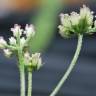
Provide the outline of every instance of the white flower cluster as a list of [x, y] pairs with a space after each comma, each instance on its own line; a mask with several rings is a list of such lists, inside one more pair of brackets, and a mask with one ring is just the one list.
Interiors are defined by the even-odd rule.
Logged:
[[[90, 31], [92, 31], [93, 19], [94, 18], [92, 10], [91, 12], [90, 9], [84, 5], [83, 4], [83, 8], [80, 9], [80, 13], [78, 14], [77, 12], [73, 12], [69, 15], [70, 14], [63, 14], [63, 12], [60, 16], [61, 21], [61, 25], [58, 26], [60, 27], [58, 27], [60, 31], [60, 34], [65, 37], [69, 37], [75, 34], [76, 34], [80, 33], [78, 34], [86, 33]], [[94, 26], [96, 27], [96, 22], [95, 20]]]
[[30, 57], [30, 55], [27, 51], [24, 55], [25, 65], [28, 69], [28, 71], [31, 71], [35, 69], [38, 70], [41, 68], [42, 64], [42, 60], [40, 56], [42, 54], [38, 53], [32, 54]]
[[33, 25], [29, 25], [27, 24], [25, 28], [25, 30], [21, 29], [21, 27], [19, 25], [15, 24], [14, 28], [11, 28], [12, 34], [13, 32], [13, 37], [10, 37], [9, 39], [9, 43], [6, 42], [3, 37], [0, 37], [0, 49], [4, 49], [4, 52], [7, 57], [9, 57], [13, 52], [15, 48], [16, 50], [18, 46], [19, 47], [23, 49], [23, 47], [27, 45], [28, 44], [28, 40], [30, 40], [35, 34], [34, 26]]

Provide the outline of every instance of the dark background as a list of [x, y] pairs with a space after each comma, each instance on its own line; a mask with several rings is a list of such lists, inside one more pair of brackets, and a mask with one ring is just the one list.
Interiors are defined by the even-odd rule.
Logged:
[[[56, 33], [54, 36], [54, 37], [48, 47], [43, 53], [42, 51], [42, 59], [43, 57], [44, 66], [38, 71], [33, 73], [33, 95], [36, 96], [48, 96], [52, 90], [56, 85], [68, 67], [74, 54], [76, 47], [77, 42], [77, 38], [67, 39], [63, 39], [58, 33], [58, 32], [57, 28], [53, 30], [57, 32]], [[96, 96], [96, 36], [95, 34], [93, 35], [84, 37], [82, 50], [78, 61], [77, 64], [65, 84], [59, 92], [57, 96]], [[8, 59], [4, 56], [2, 51], [0, 51], [0, 96], [19, 96], [19, 74], [17, 65], [17, 61], [15, 57]], [[14, 23], [17, 23], [22, 25], [22, 26], [29, 22], [31, 17], [36, 13], [32, 11], [28, 12], [23, 14], [13, 13], [9, 16], [5, 18], [0, 19], [0, 35], [2, 35], [5, 37], [6, 41], [10, 35], [12, 35], [10, 31], [10, 27], [12, 27]], [[78, 7], [79, 9], [80, 5], [71, 6], [73, 5], [69, 6], [66, 6], [62, 12], [69, 12], [73, 10], [73, 9], [78, 11]], [[96, 4], [91, 2], [90, 4], [88, 1], [88, 5], [89, 5], [91, 9], [95, 11], [96, 7]], [[57, 22], [57, 26], [59, 23], [60, 22]]]

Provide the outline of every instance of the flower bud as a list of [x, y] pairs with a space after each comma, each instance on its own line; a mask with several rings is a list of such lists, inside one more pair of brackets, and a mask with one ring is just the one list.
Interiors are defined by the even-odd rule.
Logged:
[[27, 24], [25, 28], [24, 34], [28, 37], [32, 36], [32, 38], [35, 34], [34, 26], [32, 24], [30, 25]]
[[86, 19], [88, 25], [92, 25], [93, 19], [93, 14], [92, 10], [91, 12], [89, 8], [84, 5], [83, 4], [83, 8], [80, 9], [80, 15], [81, 19]]
[[7, 44], [7, 42], [2, 38], [4, 37], [0, 37], [0, 48], [3, 49], [4, 49]]
[[24, 56], [25, 60], [25, 66], [27, 67], [28, 71], [37, 70], [39, 70], [41, 68], [42, 64], [42, 60], [40, 56], [40, 53], [31, 54], [33, 55], [31, 57], [27, 51], [27, 53], [26, 52]]
[[20, 45], [23, 46], [24, 46], [24, 45], [26, 41], [24, 37], [23, 36], [20, 40]]
[[70, 16], [70, 18], [72, 26], [78, 25], [80, 20], [80, 15], [76, 12], [72, 12]]
[[96, 19], [94, 22], [94, 26], [96, 29]]
[[67, 14], [65, 14], [61, 13], [60, 16], [62, 26], [63, 24], [66, 28], [70, 28], [71, 27], [70, 16]]
[[5, 56], [9, 58], [12, 54], [12, 53], [9, 49], [5, 49], [3, 50], [5, 55]]
[[30, 56], [29, 52], [25, 52], [24, 57], [25, 63], [27, 66], [30, 62]]
[[34, 53], [36, 54], [32, 54], [32, 63], [34, 67], [36, 67], [37, 70], [41, 68], [42, 64], [42, 60], [40, 56], [40, 53]]
[[16, 45], [16, 39], [14, 37], [10, 37], [12, 38], [9, 38], [9, 41], [10, 45]]
[[24, 30], [20, 28], [22, 27], [17, 24], [15, 24], [13, 29], [12, 27], [11, 30], [13, 32], [13, 36], [16, 37], [18, 37], [18, 35], [21, 36], [23, 31]]

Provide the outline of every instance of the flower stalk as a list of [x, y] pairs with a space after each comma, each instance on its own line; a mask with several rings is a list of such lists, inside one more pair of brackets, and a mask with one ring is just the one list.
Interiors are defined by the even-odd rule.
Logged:
[[31, 55], [30, 57], [30, 54], [27, 52], [25, 52], [24, 57], [25, 62], [25, 66], [27, 70], [28, 74], [28, 85], [27, 96], [32, 96], [32, 77], [33, 71], [38, 70], [41, 68], [42, 64], [42, 60], [40, 56], [40, 53], [36, 53]]
[[96, 32], [96, 22], [95, 24], [96, 20], [94, 23], [93, 20], [94, 16], [93, 14], [94, 12], [89, 9], [89, 8], [84, 5], [83, 4], [83, 8], [80, 9], [80, 13], [74, 12], [73, 12], [69, 14], [60, 14], [60, 17], [61, 25], [58, 26], [60, 35], [65, 38], [70, 38], [76, 36], [78, 36], [78, 42], [76, 51], [74, 56], [67, 70], [63, 76], [60, 81], [57, 85], [56, 87], [50, 95], [51, 96], [55, 96], [63, 85], [69, 76], [75, 66], [79, 56], [81, 50], [82, 44], [83, 35], [86, 34], [92, 34], [95, 30]]
[[25, 96], [26, 94], [25, 88], [26, 90], [25, 81], [25, 69], [27, 69], [28, 73], [28, 96], [31, 96], [32, 90], [32, 70], [37, 70], [41, 67], [42, 63], [41, 56], [40, 58], [40, 53], [31, 54], [33, 55], [31, 56], [30, 57], [28, 50], [29, 52], [28, 48], [30, 40], [35, 34], [34, 26], [33, 25], [29, 25], [27, 24], [25, 28], [25, 30], [21, 29], [21, 26], [20, 26], [16, 24], [15, 24], [14, 28], [11, 28], [11, 30], [13, 34], [13, 36], [9, 38], [9, 42], [7, 43], [1, 35], [0, 40], [0, 49], [3, 49], [4, 53], [6, 57], [9, 57], [14, 54], [17, 56], [18, 60], [18, 64], [20, 75], [20, 96]]
[[20, 96], [25, 96], [25, 73], [24, 66], [23, 66], [19, 69], [20, 73]]
[[76, 51], [74, 56], [69, 67], [66, 72], [65, 72], [63, 77], [62, 77], [60, 81], [57, 85], [56, 87], [50, 95], [51, 96], [55, 96], [63, 85], [69, 76], [75, 66], [79, 56], [81, 50], [82, 44], [83, 35], [79, 34], [78, 37], [78, 42]]
[[20, 78], [20, 96], [25, 96], [25, 69], [24, 62], [22, 54], [22, 50], [18, 50], [18, 54], [19, 62], [19, 66]]
[[28, 74], [28, 92], [27, 96], [32, 96], [32, 72], [29, 71]]

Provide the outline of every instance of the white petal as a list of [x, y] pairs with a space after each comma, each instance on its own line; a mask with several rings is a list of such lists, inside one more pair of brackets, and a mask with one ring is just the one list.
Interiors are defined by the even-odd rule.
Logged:
[[12, 53], [9, 49], [5, 49], [3, 50], [6, 57], [10, 57]]
[[12, 38], [9, 38], [9, 41], [11, 45], [16, 45], [16, 39], [14, 37], [10, 37]]
[[31, 59], [29, 52], [27, 52], [24, 54], [25, 64], [26, 65], [28, 65], [30, 62], [30, 57]]
[[84, 19], [84, 17], [87, 21], [88, 25], [92, 25], [93, 19], [93, 13], [89, 8], [84, 5], [83, 4], [83, 8], [80, 9], [80, 15], [81, 19]]
[[18, 36], [18, 33], [21, 37], [23, 31], [24, 30], [20, 28], [22, 27], [17, 24], [15, 24], [13, 29], [12, 27], [11, 30], [13, 32], [13, 36], [16, 37]]
[[8, 44], [7, 43], [2, 36], [1, 38], [0, 36], [0, 48], [6, 48], [4, 47]]
[[25, 33], [27, 37], [32, 36], [36, 35], [35, 34], [34, 26], [32, 24], [30, 25], [27, 24], [25, 28], [24, 35]]
[[23, 46], [24, 46], [24, 45], [26, 41], [24, 37], [23, 36], [20, 40], [20, 45]]
[[70, 16], [70, 20], [73, 26], [74, 25], [78, 25], [80, 20], [80, 15], [78, 13], [74, 12], [72, 12]]
[[96, 19], [94, 22], [94, 27], [96, 27]]

